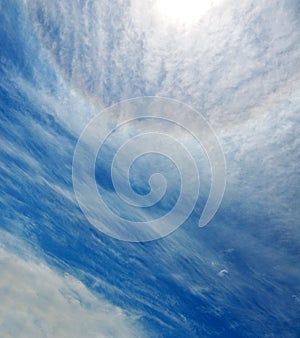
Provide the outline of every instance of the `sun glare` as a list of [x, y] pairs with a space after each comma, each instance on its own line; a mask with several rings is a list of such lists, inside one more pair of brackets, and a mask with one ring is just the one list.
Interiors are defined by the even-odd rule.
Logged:
[[157, 9], [159, 13], [164, 19], [175, 22], [192, 24], [197, 22], [210, 8], [212, 4], [212, 0], [157, 0]]

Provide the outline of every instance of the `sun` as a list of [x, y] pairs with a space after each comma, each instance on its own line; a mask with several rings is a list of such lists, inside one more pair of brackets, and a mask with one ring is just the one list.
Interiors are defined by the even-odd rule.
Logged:
[[191, 24], [195, 23], [211, 8], [213, 0], [157, 0], [156, 6], [159, 14], [166, 20], [179, 23]]

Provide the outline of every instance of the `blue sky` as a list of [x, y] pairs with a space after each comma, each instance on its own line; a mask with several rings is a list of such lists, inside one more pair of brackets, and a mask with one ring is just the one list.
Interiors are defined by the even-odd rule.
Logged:
[[[299, 174], [300, 40], [299, 3], [295, 0], [253, 2], [249, 0], [238, 3], [229, 0], [219, 1], [195, 24], [176, 24], [165, 21], [154, 11], [150, 1], [40, 1], [1, 1], [0, 6], [0, 64], [1, 80], [0, 145], [1, 226], [0, 249], [0, 333], [5, 336], [40, 337], [81, 337], [84, 331], [86, 336], [139, 337], [298, 337], [300, 330], [298, 315], [300, 303], [299, 231]], [[72, 187], [72, 158], [78, 136], [88, 121], [102, 109], [120, 101], [143, 95], [163, 96], [178, 100], [199, 110], [212, 125], [224, 150], [227, 164], [227, 186], [221, 207], [212, 222], [201, 230], [197, 224], [205, 196], [202, 195], [189, 219], [170, 236], [151, 243], [125, 243], [107, 237], [88, 223], [77, 204]], [[109, 152], [98, 162], [104, 173], [110, 157]], [[203, 164], [196, 145], [189, 146], [199, 165]], [[116, 203], [114, 193], [106, 189], [108, 202]], [[134, 183], [143, 191], [148, 187], [138, 180]], [[112, 140], [108, 152], [121, 141]], [[151, 217], [150, 213], [141, 212], [141, 217]], [[169, 177], [173, 184], [177, 178]]]

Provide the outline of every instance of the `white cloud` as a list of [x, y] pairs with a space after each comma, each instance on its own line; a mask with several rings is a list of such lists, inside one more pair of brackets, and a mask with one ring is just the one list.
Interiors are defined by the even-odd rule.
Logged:
[[128, 316], [119, 308], [102, 299], [97, 298], [79, 281], [69, 275], [61, 276], [43, 263], [21, 258], [0, 247], [0, 271], [1, 275], [0, 282], [0, 336], [5, 338], [12, 337], [38, 337], [72, 338], [93, 337], [140, 337], [144, 334], [138, 331], [134, 324], [134, 318]]
[[[190, 26], [166, 26], [156, 12], [152, 1], [133, 0], [129, 7], [127, 2], [120, 0], [114, 2], [103, 0], [75, 4], [71, 1], [59, 2], [35, 1], [27, 2], [28, 11], [42, 44], [48, 51], [52, 61], [59, 66], [58, 78], [62, 75], [72, 83], [71, 94], [66, 88], [48, 104], [55, 103], [56, 113], [63, 122], [78, 132], [95, 112], [84, 106], [86, 100], [96, 97], [103, 103], [99, 108], [125, 98], [135, 97], [141, 94], [169, 96], [189, 104], [205, 114], [219, 135], [226, 151], [229, 172], [228, 191], [231, 200], [244, 200], [245, 208], [249, 210], [249, 200], [265, 213], [272, 209], [281, 222], [292, 223], [298, 218], [297, 207], [292, 206], [292, 213], [288, 209], [298, 193], [291, 185], [300, 179], [293, 160], [299, 155], [296, 149], [288, 146], [296, 141], [299, 122], [296, 118], [299, 77], [299, 19], [295, 0], [255, 2], [250, 0], [239, 3], [233, 0], [215, 1], [212, 9], [200, 18], [197, 24]], [[283, 203], [289, 204], [282, 214], [278, 215]], [[273, 195], [281, 196], [274, 201]], [[251, 153], [251, 164], [247, 155]]]

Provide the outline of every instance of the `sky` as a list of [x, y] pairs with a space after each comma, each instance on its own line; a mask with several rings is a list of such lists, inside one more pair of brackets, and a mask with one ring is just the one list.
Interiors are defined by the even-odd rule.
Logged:
[[[299, 337], [300, 275], [299, 257], [300, 229], [299, 115], [300, 99], [300, 3], [296, 0], [242, 1], [224, 0], [208, 1], [193, 11], [183, 12], [180, 6], [171, 11], [169, 1], [107, 0], [50, 1], [2, 0], [0, 4], [0, 140], [0, 210], [0, 335], [6, 337], [143, 337]], [[148, 243], [128, 243], [109, 237], [88, 221], [79, 206], [73, 189], [72, 172], [73, 156], [78, 138], [90, 120], [107, 107], [113, 118], [100, 120], [101, 128], [108, 129], [123, 117], [108, 108], [121, 101], [144, 96], [169, 98], [198, 111], [212, 127], [223, 151], [226, 162], [226, 189], [218, 212], [206, 227], [198, 228], [198, 222], [209, 193], [210, 178], [209, 163], [202, 148], [183, 129], [161, 122], [150, 127], [171, 136], [187, 148], [201, 174], [200, 195], [191, 214], [181, 226], [166, 237]], [[96, 181], [105, 201], [124, 216], [145, 221], [173, 209], [180, 176], [171, 161], [150, 155], [133, 166], [131, 181], [136, 192], [149, 193], [149, 177], [158, 167], [168, 183], [165, 198], [153, 208], [129, 209], [123, 205], [112, 185], [110, 166], [117, 148], [150, 126], [145, 122], [124, 128], [112, 135], [96, 159]], [[115, 184], [126, 176], [126, 169], [119, 163]], [[188, 177], [187, 199], [193, 195], [194, 180]], [[182, 121], [189, 121], [189, 109], [176, 112]], [[115, 218], [108, 216], [101, 223], [110, 230]], [[144, 145], [136, 142], [127, 155], [136, 154]], [[187, 165], [180, 168], [185, 173], [192, 168]], [[185, 204], [178, 213], [185, 213]], [[169, 143], [164, 139], [166, 151]]]

